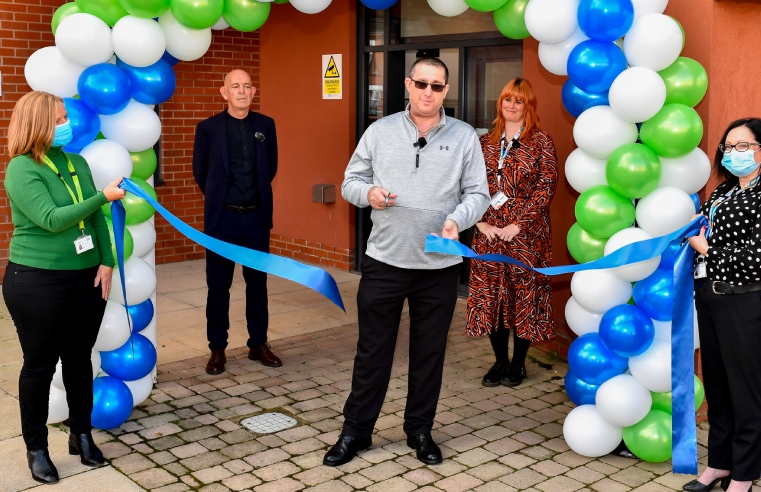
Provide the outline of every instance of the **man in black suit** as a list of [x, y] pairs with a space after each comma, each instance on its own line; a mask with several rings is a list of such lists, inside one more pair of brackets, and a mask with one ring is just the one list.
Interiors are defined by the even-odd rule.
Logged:
[[[195, 179], [205, 197], [204, 212], [204, 233], [226, 242], [265, 252], [269, 252], [269, 237], [272, 226], [273, 204], [271, 183], [277, 171], [278, 155], [274, 119], [249, 110], [256, 90], [249, 75], [244, 70], [233, 70], [225, 76], [224, 86], [219, 90], [228, 104], [228, 109], [199, 123], [196, 130], [193, 157], [193, 171]], [[208, 291], [206, 312], [207, 320], [207, 334], [211, 356], [205, 370], [209, 374], [219, 374], [225, 371], [225, 350], [228, 338], [230, 289], [234, 272], [235, 263], [207, 249], [206, 272]], [[260, 360], [265, 366], [276, 367], [283, 365], [280, 359], [272, 353], [267, 343], [268, 314], [266, 274], [243, 266], [243, 274], [246, 284], [246, 317], [248, 332], [249, 360]]]

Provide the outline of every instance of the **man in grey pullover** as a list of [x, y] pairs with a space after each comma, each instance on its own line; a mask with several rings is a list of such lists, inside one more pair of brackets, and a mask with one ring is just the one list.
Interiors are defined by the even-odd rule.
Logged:
[[410, 332], [408, 391], [404, 422], [408, 445], [416, 450], [418, 459], [429, 465], [442, 461], [441, 451], [430, 436], [441, 386], [446, 342], [455, 307], [461, 257], [424, 253], [425, 236], [432, 232], [457, 241], [461, 231], [474, 225], [486, 210], [490, 202], [483, 154], [473, 127], [455, 119], [445, 117], [442, 105], [449, 87], [447, 66], [437, 58], [422, 58], [415, 61], [405, 82], [411, 99], [407, 110], [381, 119], [370, 126], [361, 139], [348, 165], [342, 187], [343, 198], [359, 207], [372, 206], [372, 229], [361, 265], [362, 275], [357, 296], [359, 328], [359, 338], [353, 372], [351, 393], [344, 407], [345, 422], [339, 440], [324, 457], [324, 465], [336, 466], [349, 462], [359, 451], [371, 446], [371, 436], [388, 388], [399, 324], [405, 299], [409, 302]]

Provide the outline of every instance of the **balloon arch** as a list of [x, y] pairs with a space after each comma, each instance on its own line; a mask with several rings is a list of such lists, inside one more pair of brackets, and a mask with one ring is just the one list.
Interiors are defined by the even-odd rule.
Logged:
[[[663, 14], [668, 0], [427, 0], [432, 10], [443, 16], [454, 17], [470, 9], [493, 13], [496, 26], [506, 36], [518, 39], [532, 36], [540, 42], [538, 53], [542, 65], [553, 74], [569, 77], [562, 89], [563, 107], [576, 118], [573, 133], [577, 147], [565, 162], [566, 179], [580, 195], [575, 210], [577, 221], [568, 232], [567, 244], [573, 258], [580, 262], [593, 261], [627, 244], [672, 232], [689, 223], [697, 207], [697, 192], [706, 184], [711, 168], [707, 155], [698, 148], [704, 128], [694, 108], [707, 92], [707, 73], [697, 61], [679, 56], [684, 46], [684, 33], [678, 21]], [[229, 28], [254, 31], [266, 22], [272, 3], [281, 4], [289, 0], [77, 0], [59, 7], [51, 21], [56, 45], [40, 49], [27, 60], [24, 74], [30, 87], [63, 97], [73, 126], [74, 139], [66, 150], [82, 154], [90, 164], [98, 190], [120, 175], [127, 176], [154, 197], [152, 182], [157, 160], [153, 148], [161, 134], [161, 122], [152, 107], [170, 98], [177, 85], [172, 65], [201, 58], [210, 46], [213, 30]], [[564, 309], [568, 326], [580, 337], [571, 344], [565, 387], [571, 400], [578, 405], [565, 419], [564, 436], [572, 450], [589, 457], [606, 455], [623, 440], [635, 454], [646, 461], [663, 461], [671, 458], [671, 265], [659, 258], [623, 267], [575, 273], [571, 283], [572, 296]], [[134, 407], [148, 398], [154, 380], [156, 356], [154, 209], [143, 200], [129, 193], [126, 199], [125, 273], [129, 295], [123, 300], [120, 288], [113, 288], [92, 358], [95, 378], [93, 425], [105, 429], [122, 425]], [[51, 387], [49, 423], [60, 422], [69, 416], [59, 367]], [[292, 8], [313, 15], [326, 9], [332, 0], [290, 0]], [[390, 8], [398, 0], [361, 0], [370, 9]], [[702, 388], [696, 378], [696, 408], [703, 400]]]

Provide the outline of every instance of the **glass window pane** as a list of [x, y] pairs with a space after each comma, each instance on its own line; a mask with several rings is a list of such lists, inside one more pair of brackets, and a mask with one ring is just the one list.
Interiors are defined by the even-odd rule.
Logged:
[[367, 113], [366, 126], [383, 117], [384, 111], [384, 93], [383, 89], [384, 71], [384, 53], [380, 52], [366, 54], [368, 65], [368, 88]]
[[455, 18], [444, 17], [433, 11], [426, 0], [402, 0], [396, 4], [400, 4], [401, 38], [411, 38], [423, 36], [442, 35], [481, 32], [497, 31], [491, 12], [480, 12], [470, 9]]
[[466, 121], [474, 127], [480, 135], [489, 131], [496, 116], [496, 104], [503, 87], [512, 79], [522, 75], [522, 45], [503, 45], [505, 46], [482, 47], [467, 48], [467, 66], [466, 70], [467, 86], [467, 112]]
[[366, 9], [367, 21], [367, 38], [364, 43], [368, 46], [376, 46], [384, 44], [384, 11], [380, 10], [376, 10]]

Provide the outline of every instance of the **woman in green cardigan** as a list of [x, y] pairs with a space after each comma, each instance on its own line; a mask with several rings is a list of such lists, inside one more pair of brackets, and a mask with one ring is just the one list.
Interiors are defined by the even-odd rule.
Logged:
[[83, 464], [95, 467], [104, 464], [104, 458], [91, 437], [92, 385], [91, 351], [96, 340], [110, 290], [114, 263], [108, 229], [100, 206], [125, 197], [125, 192], [118, 188], [121, 177], [100, 192], [96, 190], [87, 162], [80, 155], [64, 153], [61, 148], [71, 141], [71, 128], [62, 100], [51, 94], [35, 91], [22, 97], [15, 106], [8, 130], [8, 149], [11, 159], [6, 170], [5, 187], [9, 199], [14, 230], [10, 245], [10, 257], [2, 285], [4, 299], [16, 327], [24, 358], [19, 381], [19, 397], [23, 435], [30, 469], [35, 480], [45, 483], [55, 483], [60, 479], [47, 451], [47, 425], [49, 392], [57, 361], [61, 359], [71, 426], [69, 453], [80, 455]]

